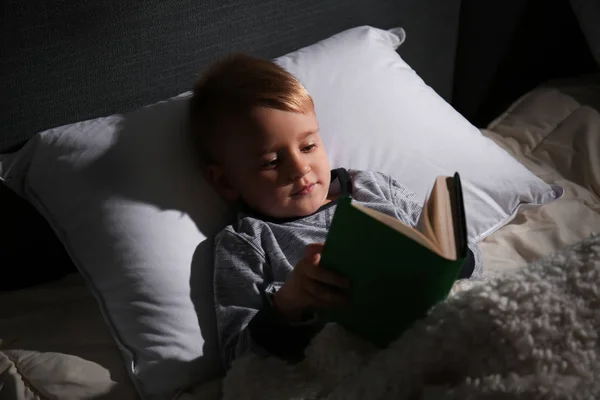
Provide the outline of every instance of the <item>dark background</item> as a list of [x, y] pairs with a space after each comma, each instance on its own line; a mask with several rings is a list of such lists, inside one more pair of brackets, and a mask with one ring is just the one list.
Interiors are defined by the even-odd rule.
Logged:
[[568, 0], [504, 0], [500, 1], [462, 0], [456, 56], [452, 106], [478, 127], [483, 128], [519, 97], [539, 84], [552, 78], [575, 77], [584, 74], [598, 71], [598, 66], [595, 62]]

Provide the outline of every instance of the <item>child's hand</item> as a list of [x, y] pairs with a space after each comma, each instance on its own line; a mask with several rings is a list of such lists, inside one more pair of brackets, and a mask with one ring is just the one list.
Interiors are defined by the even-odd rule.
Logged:
[[342, 305], [348, 298], [344, 293], [349, 287], [349, 279], [319, 266], [323, 244], [312, 244], [306, 247], [304, 258], [298, 263], [285, 283], [275, 294], [273, 298], [274, 306], [283, 316], [292, 321], [300, 320], [308, 308], [330, 308]]

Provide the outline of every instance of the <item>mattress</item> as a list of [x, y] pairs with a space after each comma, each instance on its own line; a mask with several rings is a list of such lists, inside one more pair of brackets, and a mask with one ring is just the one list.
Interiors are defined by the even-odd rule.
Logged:
[[[507, 273], [541, 257], [583, 239], [593, 232], [600, 232], [600, 111], [600, 79], [592, 77], [585, 80], [560, 82], [538, 88], [526, 94], [481, 132], [503, 148], [528, 168], [547, 182], [562, 186], [565, 190], [563, 197], [553, 203], [540, 207], [521, 207], [513, 220], [480, 243], [486, 274]], [[137, 399], [136, 394], [124, 368], [120, 356], [93, 298], [80, 275], [72, 274], [59, 281], [24, 290], [0, 294], [0, 400], [59, 399]], [[179, 399], [218, 399], [220, 387], [217, 380], [182, 393]]]

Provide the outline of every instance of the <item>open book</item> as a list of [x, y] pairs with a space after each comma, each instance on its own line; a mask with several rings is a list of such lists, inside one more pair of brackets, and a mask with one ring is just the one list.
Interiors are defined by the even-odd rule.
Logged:
[[398, 337], [418, 319], [423, 317], [433, 305], [446, 297], [458, 276], [467, 253], [467, 238], [466, 223], [460, 178], [457, 172], [453, 177], [437, 177], [429, 196], [425, 202], [417, 225], [413, 228], [395, 218], [355, 203], [348, 197], [339, 200], [325, 244], [320, 265], [347, 276], [351, 282], [349, 303], [342, 308], [331, 310], [320, 310], [319, 314], [327, 320], [338, 322], [355, 333], [379, 346], [385, 346]]

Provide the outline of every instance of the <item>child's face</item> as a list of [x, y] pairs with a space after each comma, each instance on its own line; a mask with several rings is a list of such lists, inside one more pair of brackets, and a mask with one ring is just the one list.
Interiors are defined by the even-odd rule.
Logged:
[[221, 145], [220, 165], [209, 167], [209, 178], [219, 193], [228, 200], [233, 201], [241, 198], [248, 206], [263, 214], [276, 218], [299, 217], [311, 214], [326, 202], [330, 183], [330, 165], [318, 129], [318, 123], [314, 113], [302, 114], [266, 108], [256, 108], [246, 117], [230, 121], [227, 127], [232, 139]]

